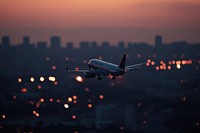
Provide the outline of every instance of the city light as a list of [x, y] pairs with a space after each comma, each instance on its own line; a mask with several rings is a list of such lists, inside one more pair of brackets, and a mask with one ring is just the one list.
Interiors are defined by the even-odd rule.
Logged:
[[77, 98], [77, 96], [75, 95], [73, 95], [73, 99], [76, 100]]
[[21, 83], [22, 82], [22, 78], [18, 78], [18, 82]]
[[27, 89], [26, 88], [22, 88], [21, 91], [22, 93], [26, 93], [27, 91]]
[[68, 97], [68, 102], [72, 102], [74, 100], [70, 97]]
[[4, 115], [2, 115], [2, 118], [5, 119], [7, 117]]
[[76, 79], [76, 81], [81, 82], [83, 82], [83, 78], [81, 76], [77, 76]]
[[49, 76], [48, 80], [49, 78], [49, 81], [53, 82], [57, 80], [56, 79], [54, 76]]
[[92, 104], [88, 104], [88, 108], [92, 108]]
[[178, 64], [176, 65], [177, 69], [180, 69], [182, 67], [180, 66], [182, 65]]
[[30, 79], [31, 82], [34, 82], [35, 80], [32, 76]]
[[56, 70], [56, 66], [54, 64], [52, 67], [52, 70]]
[[52, 102], [54, 101], [53, 98], [50, 98], [49, 101]]
[[39, 117], [40, 116], [39, 113], [34, 114], [37, 116], [35, 117]]
[[76, 115], [72, 115], [72, 119], [76, 119], [78, 117]]
[[64, 108], [68, 109], [69, 107], [69, 105], [68, 104], [64, 104]]
[[42, 97], [40, 100], [41, 104], [42, 103], [45, 101]]
[[42, 86], [40, 85], [38, 85], [38, 89], [42, 89]]
[[44, 82], [45, 78], [44, 77], [40, 77], [40, 81], [43, 82]]
[[103, 95], [99, 95], [99, 99], [102, 99], [100, 100], [104, 99], [104, 96]]

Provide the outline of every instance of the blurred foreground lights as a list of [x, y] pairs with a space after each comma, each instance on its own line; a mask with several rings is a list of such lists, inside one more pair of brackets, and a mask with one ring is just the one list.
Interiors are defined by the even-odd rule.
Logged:
[[40, 81], [43, 82], [44, 82], [45, 78], [44, 77], [40, 77]]
[[76, 119], [78, 117], [76, 115], [72, 115], [72, 119]]
[[48, 80], [49, 78], [49, 81], [53, 82], [57, 80], [56, 79], [54, 76], [49, 76]]
[[18, 78], [18, 82], [21, 83], [22, 82], [22, 78]]
[[188, 99], [186, 97], [182, 97], [182, 101], [186, 102], [185, 101]]
[[37, 116], [35, 117], [39, 117], [40, 116], [39, 113], [34, 114]]
[[40, 100], [41, 104], [42, 103], [45, 101], [42, 97]]
[[92, 108], [92, 104], [88, 104], [88, 108]]
[[22, 88], [21, 91], [22, 93], [26, 93], [27, 91], [27, 89], [26, 88]]
[[99, 99], [102, 99], [100, 100], [104, 99], [104, 96], [103, 95], [99, 95]]
[[81, 76], [77, 76], [76, 79], [76, 81], [81, 82], [83, 82], [83, 78]]
[[77, 96], [75, 95], [73, 95], [73, 99], [76, 100], [77, 100]]
[[72, 102], [74, 100], [70, 97], [68, 97], [68, 102]]
[[178, 64], [176, 65], [177, 69], [180, 69], [182, 67], [180, 66], [182, 65]]
[[69, 107], [69, 105], [68, 104], [64, 104], [64, 108], [68, 109]]
[[196, 126], [199, 126], [200, 125], [198, 121], [196, 124]]
[[2, 118], [5, 119], [7, 117], [4, 115], [2, 115]]
[[30, 82], [34, 82], [35, 80], [32, 76], [30, 79]]

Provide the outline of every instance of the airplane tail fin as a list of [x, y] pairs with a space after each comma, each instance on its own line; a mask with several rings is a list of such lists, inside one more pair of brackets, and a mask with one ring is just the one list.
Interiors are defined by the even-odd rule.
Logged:
[[125, 64], [126, 58], [126, 54], [124, 54], [122, 59], [121, 60], [119, 67], [123, 69], [125, 69]]

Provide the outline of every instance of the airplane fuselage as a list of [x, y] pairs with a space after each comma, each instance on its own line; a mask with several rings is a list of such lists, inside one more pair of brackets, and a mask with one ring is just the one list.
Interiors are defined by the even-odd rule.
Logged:
[[124, 74], [126, 71], [118, 66], [118, 65], [111, 63], [101, 60], [97, 59], [92, 59], [88, 62], [88, 66], [90, 69], [94, 69], [98, 70], [99, 69], [105, 71], [109, 73], [113, 76], [116, 76]]

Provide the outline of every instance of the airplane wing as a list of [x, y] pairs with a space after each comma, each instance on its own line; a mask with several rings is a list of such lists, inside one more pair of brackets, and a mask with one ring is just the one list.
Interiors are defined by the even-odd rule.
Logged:
[[143, 67], [146, 63], [141, 63], [137, 64], [128, 66], [125, 67], [125, 70], [128, 71], [136, 69], [139, 69]]
[[106, 71], [101, 69], [87, 70], [70, 70], [68, 67], [67, 70], [69, 72], [77, 72], [82, 73], [85, 77], [90, 78], [95, 77], [97, 75], [103, 75], [106, 76], [104, 75], [109, 75], [109, 72]]

